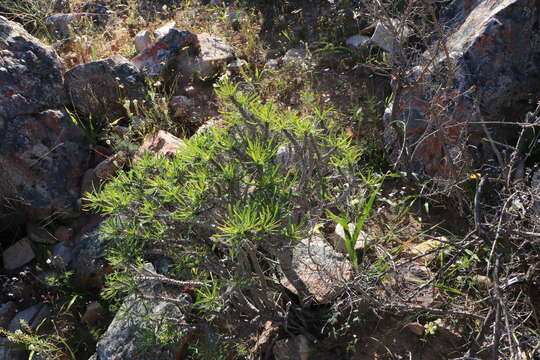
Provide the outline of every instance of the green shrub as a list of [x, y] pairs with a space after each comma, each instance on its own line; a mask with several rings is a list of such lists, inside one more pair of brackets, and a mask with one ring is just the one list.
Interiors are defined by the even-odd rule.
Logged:
[[325, 111], [314, 111], [313, 115], [301, 117], [293, 111], [280, 111], [274, 103], [262, 103], [259, 97], [244, 92], [225, 79], [216, 91], [224, 106], [225, 126], [212, 128], [187, 140], [184, 149], [171, 158], [146, 155], [99, 192], [88, 196], [91, 209], [110, 215], [103, 229], [110, 240], [109, 259], [116, 272], [109, 277], [107, 293], [110, 298], [126, 291], [125, 282], [114, 282], [118, 278], [126, 280], [133, 270], [132, 264], [150, 260], [157, 252], [175, 261], [166, 275], [178, 279], [192, 279], [205, 282], [207, 286], [197, 290], [194, 306], [198, 321], [208, 321], [220, 331], [226, 332], [232, 323], [245, 322], [245, 336], [249, 335], [249, 320], [256, 316], [270, 319], [285, 315], [286, 293], [277, 280], [289, 270], [281, 262], [283, 250], [309, 234], [314, 224], [320, 222], [328, 207], [342, 211], [360, 188], [355, 174], [362, 151], [328, 119], [320, 116]]

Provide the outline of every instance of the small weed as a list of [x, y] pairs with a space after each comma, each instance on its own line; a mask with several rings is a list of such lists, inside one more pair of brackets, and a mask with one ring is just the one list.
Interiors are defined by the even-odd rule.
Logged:
[[358, 272], [359, 266], [358, 256], [355, 247], [367, 219], [372, 211], [374, 203], [384, 182], [384, 177], [378, 180], [375, 186], [368, 182], [368, 186], [370, 186], [371, 194], [367, 202], [363, 207], [362, 212], [356, 223], [352, 234], [349, 228], [349, 221], [346, 217], [335, 215], [329, 210], [327, 210], [327, 215], [337, 222], [343, 227], [345, 235], [345, 244], [348, 255], [353, 265], [354, 269]]
[[36, 355], [47, 359], [55, 360], [66, 359], [76, 360], [77, 358], [67, 343], [64, 337], [54, 334], [40, 335], [37, 333], [43, 324], [43, 322], [38, 325], [35, 331], [26, 323], [23, 321], [21, 322], [22, 330], [9, 331], [0, 327], [0, 335], [5, 337], [14, 344], [13, 347], [20, 348], [30, 351], [29, 359], [33, 359]]

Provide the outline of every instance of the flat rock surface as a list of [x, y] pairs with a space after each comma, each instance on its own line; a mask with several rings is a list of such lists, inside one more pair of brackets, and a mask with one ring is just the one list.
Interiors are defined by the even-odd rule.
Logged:
[[298, 294], [298, 290], [295, 285], [301, 282], [307, 291], [317, 302], [324, 303], [331, 301], [340, 294], [346, 281], [352, 280], [352, 265], [343, 255], [336, 252], [320, 235], [316, 235], [311, 238], [305, 239], [295, 246], [292, 251], [292, 270], [294, 278], [282, 277], [281, 284], [294, 293]]
[[196, 70], [202, 79], [214, 77], [219, 72], [220, 68], [225, 68], [228, 62], [234, 59], [234, 49], [222, 39], [205, 33], [197, 35], [200, 48], [200, 57], [198, 67]]
[[161, 130], [158, 133], [147, 137], [139, 148], [138, 155], [141, 156], [147, 152], [156, 155], [165, 155], [172, 156], [181, 149], [185, 147], [185, 145], [183, 141], [177, 137], [165, 131]]

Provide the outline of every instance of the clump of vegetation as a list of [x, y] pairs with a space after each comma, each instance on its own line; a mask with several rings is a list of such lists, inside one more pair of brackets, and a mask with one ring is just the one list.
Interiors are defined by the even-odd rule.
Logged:
[[35, 356], [42, 356], [48, 359], [57, 360], [69, 358], [70, 359], [74, 359], [76, 358], [67, 344], [64, 337], [52, 334], [40, 335], [33, 331], [29, 325], [25, 323], [22, 324], [23, 330], [9, 331], [0, 327], [0, 336], [6, 337], [10, 341], [14, 343], [13, 347], [29, 351], [31, 360]]
[[[133, 264], [152, 259], [152, 253], [160, 253], [173, 261], [167, 276], [176, 279], [192, 279], [207, 284], [196, 291], [194, 322], [208, 322], [227, 335], [231, 324], [241, 322], [245, 330], [238, 337], [248, 336], [253, 323], [249, 320], [255, 317], [276, 320], [283, 319], [287, 312], [287, 293], [278, 281], [291, 270], [283, 261], [284, 253], [300, 239], [309, 235], [312, 228], [324, 215], [324, 210], [330, 208], [340, 211], [348, 206], [360, 188], [358, 160], [363, 151], [321, 111], [316, 109], [310, 116], [300, 116], [293, 111], [279, 111], [274, 103], [262, 103], [258, 96], [239, 90], [238, 86], [225, 79], [216, 90], [223, 103], [226, 126], [210, 129], [186, 141], [185, 149], [172, 158], [146, 155], [134, 164], [131, 170], [123, 172], [100, 192], [87, 196], [93, 210], [109, 215], [104, 231], [110, 239], [109, 259], [118, 273], [129, 274], [133, 272]], [[125, 286], [113, 280], [120, 278], [117, 274], [109, 276], [108, 293], [111, 297], [124, 292]]]
[[0, 15], [7, 16], [22, 23], [29, 31], [41, 37], [45, 37], [48, 36], [48, 30], [46, 24], [46, 19], [50, 16], [54, 14], [54, 7], [55, 1], [45, 0], [3, 0], [0, 4]]

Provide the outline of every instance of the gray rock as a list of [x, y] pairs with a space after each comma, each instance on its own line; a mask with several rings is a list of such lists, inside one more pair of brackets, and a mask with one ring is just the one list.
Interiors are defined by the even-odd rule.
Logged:
[[534, 195], [534, 211], [539, 217], [540, 215], [540, 170], [536, 170], [532, 175], [531, 183], [531, 187]]
[[158, 39], [167, 35], [170, 31], [172, 29], [176, 26], [176, 22], [174, 21], [173, 21], [166, 23], [166, 24], [155, 30], [154, 35]]
[[76, 242], [73, 248], [71, 266], [75, 273], [75, 280], [83, 287], [100, 289], [103, 284], [105, 275], [102, 271], [105, 263], [104, 260], [106, 247], [111, 239], [101, 231], [102, 221], [91, 226]]
[[81, 9], [83, 13], [84, 12], [89, 14], [89, 17], [92, 21], [93, 25], [102, 29], [106, 26], [111, 16], [115, 13], [104, 5], [97, 1], [93, 2], [89, 1], [85, 2]]
[[48, 306], [40, 303], [41, 304], [36, 304], [16, 314], [9, 324], [8, 330], [14, 332], [14, 331], [23, 329], [21, 322], [22, 320], [27, 324], [34, 329], [46, 318], [50, 315], [50, 310]]
[[69, 11], [70, 7], [70, 1], [68, 0], [55, 0], [54, 3], [53, 7], [53, 11], [58, 12], [65, 12]]
[[123, 100], [143, 100], [146, 95], [146, 86], [143, 74], [128, 60], [116, 55], [106, 59], [76, 66], [65, 73], [66, 90], [74, 107], [80, 115], [97, 120], [114, 120], [127, 115]]
[[26, 351], [14, 348], [9, 346], [11, 342], [6, 338], [0, 337], [0, 360], [28, 360], [28, 355]]
[[35, 255], [33, 250], [29, 239], [25, 237], [9, 247], [3, 251], [3, 258], [4, 268], [8, 270], [13, 270], [18, 268], [28, 263], [34, 259]]
[[194, 101], [186, 96], [173, 96], [170, 100], [168, 105], [170, 114], [172, 114], [174, 118], [179, 120], [183, 120], [187, 119], [191, 109], [194, 105]]
[[148, 76], [155, 76], [159, 75], [168, 82], [184, 83], [196, 76], [203, 80], [211, 79], [220, 74], [222, 70], [226, 68], [228, 62], [234, 59], [234, 50], [221, 39], [207, 34], [196, 35], [188, 31], [181, 31], [165, 25], [163, 32], [159, 30], [160, 34], [155, 43], [133, 59], [134, 64]]
[[196, 135], [200, 135], [214, 128], [218, 127], [222, 127], [225, 125], [224, 120], [218, 117], [213, 117], [205, 122], [203, 125], [198, 128], [195, 134]]
[[[98, 342], [95, 356], [95, 360], [116, 360], [136, 358], [140, 360], [169, 359], [176, 359], [173, 350], [156, 347], [142, 348], [141, 336], [148, 337], [159, 332], [164, 317], [173, 318], [179, 318], [182, 314], [177, 306], [170, 303], [158, 300], [147, 300], [138, 295], [131, 295], [126, 299], [110, 325]], [[140, 286], [142, 294], [148, 296], [163, 296], [163, 287], [158, 283], [147, 283]], [[145, 266], [148, 275], [157, 275], [150, 263]]]
[[88, 192], [91, 192], [99, 188], [99, 185], [115, 176], [118, 172], [123, 166], [127, 160], [127, 155], [121, 151], [116, 154], [104, 160], [98, 164], [95, 168], [87, 170], [84, 175], [81, 187], [81, 194], [83, 195]]
[[276, 154], [274, 158], [274, 162], [282, 166], [282, 170], [286, 172], [289, 169], [293, 168], [303, 161], [302, 154], [302, 149], [304, 145], [302, 141], [297, 143], [300, 148], [298, 149], [291, 143], [284, 145], [279, 147]]
[[249, 18], [247, 14], [243, 11], [234, 11], [227, 14], [227, 18], [230, 20], [234, 30], [237, 31], [240, 29], [241, 22], [242, 22]]
[[[21, 320], [27, 323], [30, 327], [34, 329], [50, 314], [50, 310], [46, 304], [36, 304], [16, 314], [7, 327], [9, 331], [13, 332], [22, 330]], [[27, 351], [12, 347], [10, 341], [6, 338], [0, 338], [0, 360], [23, 360], [28, 359]]]
[[25, 31], [23, 27], [0, 16], [0, 95], [0, 129], [4, 126], [5, 122], [18, 116], [31, 115], [66, 104], [66, 95], [64, 90], [62, 72], [63, 64], [52, 48], [45, 45]]
[[195, 73], [203, 80], [212, 78], [218, 75], [226, 67], [228, 62], [234, 59], [235, 55], [232, 47], [225, 43], [223, 39], [207, 34], [200, 34], [197, 36], [200, 48], [200, 54], [196, 59], [192, 71]]
[[52, 263], [56, 268], [63, 269], [67, 268], [71, 262], [73, 258], [74, 252], [74, 248], [67, 246], [62, 243], [58, 243], [53, 247], [52, 252], [52, 260], [51, 258]]
[[275, 70], [277, 70], [279, 67], [279, 60], [277, 59], [270, 59], [266, 62], [265, 66], [270, 69]]
[[335, 251], [320, 234], [315, 234], [311, 237], [303, 240], [293, 248], [290, 262], [290, 266], [284, 261], [280, 261], [286, 277], [281, 278], [281, 284], [291, 291], [303, 297], [310, 296], [320, 303], [328, 303], [340, 295], [344, 288], [346, 282], [352, 280], [352, 265], [343, 255]]
[[[348, 252], [346, 246], [346, 237], [344, 228], [341, 224], [337, 224], [334, 232], [333, 237], [335, 240], [335, 244], [334, 246], [336, 250], [346, 255]], [[358, 251], [359, 250], [364, 249], [367, 244], [368, 238], [367, 234], [360, 230], [359, 236], [355, 243], [354, 250]], [[355, 224], [348, 224], [349, 231], [351, 235], [355, 232]]]
[[377, 23], [375, 30], [370, 40], [370, 42], [376, 45], [387, 52], [394, 53], [397, 46], [406, 41], [408, 37], [413, 33], [408, 27], [402, 25], [396, 20], [392, 20], [392, 24], [395, 29], [390, 29], [385, 25], [381, 23]]
[[151, 33], [147, 30], [143, 30], [136, 34], [134, 38], [135, 46], [138, 53], [142, 53], [143, 52], [152, 45], [153, 42], [151, 37]]
[[66, 14], [56, 14], [49, 17], [45, 20], [45, 24], [48, 29], [50, 34], [55, 38], [59, 40], [65, 40], [71, 38], [72, 34], [71, 35], [70, 24], [85, 18], [92, 18], [98, 15], [97, 14], [85, 13], [68, 13]]
[[346, 45], [347, 45], [354, 48], [360, 48], [366, 45], [370, 42], [370, 37], [358, 34], [350, 37], [346, 40]]
[[227, 65], [227, 68], [233, 72], [239, 73], [238, 72], [244, 67], [248, 65], [248, 62], [242, 59], [237, 59], [235, 60], [234, 60]]

